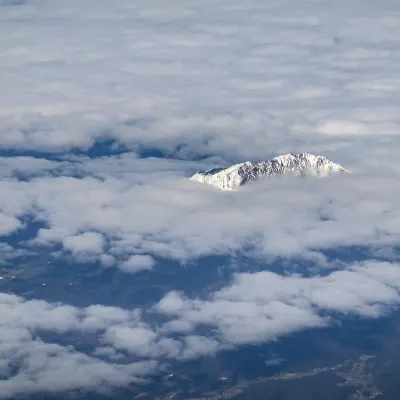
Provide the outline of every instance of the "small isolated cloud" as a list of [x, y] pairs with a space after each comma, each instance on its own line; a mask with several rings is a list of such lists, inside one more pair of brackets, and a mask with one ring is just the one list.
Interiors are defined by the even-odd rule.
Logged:
[[100, 256], [100, 260], [101, 264], [105, 267], [109, 267], [113, 266], [116, 262], [116, 260], [114, 256], [108, 254], [104, 254]]
[[96, 232], [86, 232], [81, 234], [67, 237], [62, 241], [63, 246], [65, 250], [71, 252], [75, 259], [79, 259], [83, 261], [90, 261], [90, 259], [96, 259], [103, 251], [104, 246], [105, 242], [104, 236], [100, 233]]
[[130, 273], [135, 273], [144, 270], [150, 270], [154, 268], [155, 262], [153, 258], [151, 256], [147, 255], [131, 255], [127, 260], [123, 262], [119, 265], [119, 269], [125, 272]]
[[285, 359], [279, 356], [280, 355], [274, 352], [270, 352], [267, 356], [265, 360], [265, 365], [269, 367], [277, 366], [283, 364], [285, 361]]

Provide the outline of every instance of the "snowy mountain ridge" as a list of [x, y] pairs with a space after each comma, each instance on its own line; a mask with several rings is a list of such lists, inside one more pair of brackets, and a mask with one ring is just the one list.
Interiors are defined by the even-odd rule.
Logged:
[[318, 156], [306, 153], [299, 154], [287, 154], [279, 156], [267, 161], [257, 162], [247, 162], [236, 164], [226, 168], [215, 168], [205, 171], [198, 172], [190, 178], [191, 180], [212, 185], [224, 190], [234, 190], [248, 182], [256, 180], [260, 177], [265, 176], [290, 175], [301, 177], [311, 176], [323, 178], [336, 173], [348, 172], [344, 167], [331, 161], [327, 158], [323, 156]]

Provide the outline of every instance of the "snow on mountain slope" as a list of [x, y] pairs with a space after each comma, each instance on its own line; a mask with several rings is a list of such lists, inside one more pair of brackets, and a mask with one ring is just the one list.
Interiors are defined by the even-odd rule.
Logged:
[[334, 173], [349, 172], [339, 164], [334, 163], [325, 157], [312, 155], [307, 153], [299, 154], [287, 154], [276, 157], [271, 160], [260, 162], [247, 162], [241, 163], [225, 168], [215, 168], [205, 171], [201, 171], [192, 176], [191, 180], [213, 185], [223, 190], [233, 190], [246, 183], [257, 179], [262, 176], [291, 175], [302, 177], [308, 176], [321, 177], [326, 177]]

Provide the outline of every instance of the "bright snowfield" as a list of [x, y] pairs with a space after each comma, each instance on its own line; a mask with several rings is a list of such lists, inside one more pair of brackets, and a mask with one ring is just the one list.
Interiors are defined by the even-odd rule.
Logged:
[[[263, 344], [300, 331], [338, 325], [342, 317], [377, 318], [390, 314], [400, 304], [400, 271], [397, 248], [400, 238], [400, 0], [117, 0], [0, 0], [0, 276], [0, 398], [12, 398], [19, 394], [82, 389], [98, 390], [135, 384], [161, 371], [167, 362], [179, 362], [255, 343]], [[187, 179], [197, 172], [248, 161], [261, 162], [283, 154], [321, 154], [353, 172], [324, 179], [262, 179], [233, 192], [217, 190]], [[115, 302], [125, 281], [134, 289], [144, 279], [150, 281], [173, 263], [198, 270], [197, 261], [210, 256], [240, 254], [263, 263], [263, 270], [234, 273], [227, 280], [195, 293], [184, 286], [163, 286], [150, 298], [145, 290], [135, 301]], [[367, 247], [363, 260], [331, 260], [326, 253], [350, 246]], [[275, 260], [301, 260], [302, 265], [313, 265], [307, 270], [270, 271], [267, 266]], [[96, 292], [97, 277], [113, 276]], [[62, 280], [72, 270], [74, 279]], [[86, 289], [74, 289], [81, 280]]]
[[282, 155], [274, 158], [271, 160], [257, 163], [251, 162], [240, 163], [226, 168], [215, 168], [205, 171], [201, 171], [192, 176], [190, 179], [198, 182], [210, 184], [224, 190], [234, 190], [248, 182], [256, 180], [261, 177], [281, 176], [288, 175], [300, 177], [327, 177], [335, 173], [348, 172], [340, 165], [332, 162], [325, 157], [305, 153], [296, 155], [290, 154]]

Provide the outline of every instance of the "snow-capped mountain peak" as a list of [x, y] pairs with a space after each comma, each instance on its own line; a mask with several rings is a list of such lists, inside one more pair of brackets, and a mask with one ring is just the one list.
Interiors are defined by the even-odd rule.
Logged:
[[215, 168], [205, 171], [201, 171], [192, 176], [191, 180], [213, 185], [223, 190], [233, 190], [249, 182], [257, 179], [263, 176], [290, 175], [301, 177], [311, 176], [318, 177], [326, 177], [332, 174], [337, 173], [348, 172], [345, 168], [338, 164], [334, 163], [325, 157], [304, 153], [298, 154], [287, 154], [276, 157], [271, 160], [259, 162], [247, 162], [236, 164], [226, 168]]

